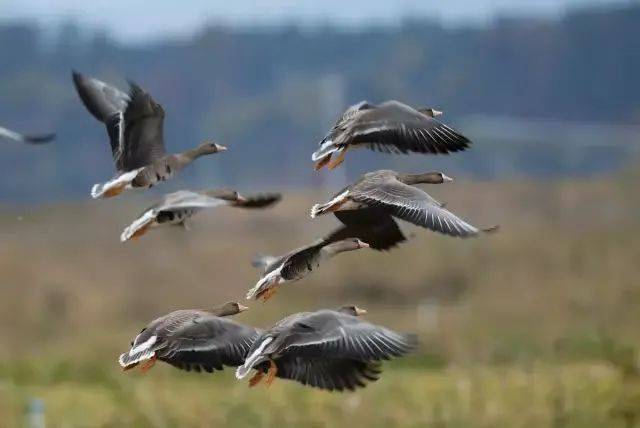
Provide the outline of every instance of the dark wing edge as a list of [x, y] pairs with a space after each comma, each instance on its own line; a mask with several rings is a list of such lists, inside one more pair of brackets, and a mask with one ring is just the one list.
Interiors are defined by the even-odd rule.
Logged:
[[289, 279], [297, 277], [302, 272], [306, 269], [309, 273], [318, 266], [320, 253], [321, 249], [330, 243], [325, 240], [321, 240], [316, 243], [298, 250], [287, 257], [281, 269], [281, 274], [284, 279]]
[[208, 339], [219, 345], [207, 350], [195, 344], [195, 340], [187, 337], [176, 340], [172, 346], [167, 347], [159, 358], [175, 367], [186, 371], [205, 372], [211, 373], [217, 370], [223, 370], [224, 366], [236, 367], [242, 364], [253, 343], [260, 335], [260, 331], [254, 328], [240, 324], [230, 320], [216, 320], [221, 323], [215, 337]]
[[[377, 381], [382, 371], [380, 362], [372, 361], [368, 362], [346, 359], [329, 359], [322, 358], [312, 359], [301, 357], [285, 356], [276, 360], [278, 378], [293, 380], [305, 385], [331, 391], [351, 391], [365, 387], [368, 383]], [[261, 371], [266, 372], [268, 368], [268, 363], [263, 363], [256, 368]]]
[[266, 193], [264, 194], [258, 194], [252, 195], [245, 197], [238, 201], [237, 206], [243, 208], [265, 208], [273, 205], [277, 203], [282, 199], [282, 195], [279, 193]]
[[388, 214], [374, 208], [367, 208], [365, 209], [346, 211], [338, 211], [334, 212], [335, 217], [342, 222], [344, 226], [338, 228], [323, 238], [327, 241], [334, 242], [350, 238], [357, 238], [366, 243], [374, 250], [383, 251], [390, 250], [408, 239], [405, 236], [395, 220]]
[[124, 130], [120, 130], [120, 134], [124, 140], [123, 148], [124, 152], [120, 161], [120, 168], [127, 171], [146, 166], [166, 155], [163, 132], [164, 116], [164, 111], [160, 105], [156, 103], [150, 95], [134, 82], [129, 81], [130, 88], [129, 95], [130, 100], [123, 114]]
[[386, 153], [397, 153], [406, 154], [410, 152], [434, 154], [447, 154], [466, 150], [472, 144], [469, 139], [446, 125], [431, 118], [432, 126], [417, 126], [413, 124], [395, 123], [384, 123], [379, 126], [375, 123], [356, 125], [344, 136], [349, 139], [349, 144], [360, 145], [366, 145], [369, 149]]

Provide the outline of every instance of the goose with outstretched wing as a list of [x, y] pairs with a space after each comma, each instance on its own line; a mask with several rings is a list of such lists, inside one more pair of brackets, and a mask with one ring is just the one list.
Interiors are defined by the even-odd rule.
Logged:
[[227, 148], [214, 142], [205, 142], [195, 148], [176, 154], [168, 154], [165, 149], [163, 127], [165, 111], [147, 92], [131, 81], [129, 93], [125, 93], [97, 79], [73, 72], [73, 82], [84, 105], [94, 117], [106, 125], [114, 161], [117, 172], [114, 178], [104, 183], [94, 185], [91, 192], [92, 198], [104, 198], [116, 196], [126, 190], [134, 188], [148, 188], [172, 178], [181, 170], [201, 156], [225, 151]]
[[246, 299], [262, 299], [266, 301], [273, 296], [281, 284], [300, 280], [319, 267], [322, 262], [340, 253], [370, 247], [367, 243], [355, 238], [340, 240], [322, 238], [309, 245], [294, 250], [279, 257], [265, 256], [258, 256], [252, 263], [254, 267], [262, 268], [263, 272], [255, 286], [246, 293]]
[[164, 225], [179, 225], [187, 228], [187, 221], [196, 214], [205, 209], [221, 206], [228, 206], [249, 209], [267, 208], [280, 201], [282, 195], [275, 193], [269, 193], [244, 196], [233, 190], [225, 189], [204, 191], [194, 191], [182, 190], [165, 195], [162, 200], [148, 208], [121, 233], [121, 241], [123, 242], [140, 237], [153, 228]]
[[318, 150], [313, 153], [312, 159], [316, 164], [316, 170], [326, 165], [331, 170], [343, 162], [346, 151], [350, 148], [366, 147], [372, 150], [390, 153], [401, 153], [446, 154], [466, 150], [472, 144], [469, 139], [452, 128], [434, 118], [443, 113], [430, 107], [416, 108], [394, 100], [376, 104], [363, 101], [348, 108], [336, 122], [330, 131], [320, 142]]
[[355, 306], [345, 306], [337, 310], [323, 310], [299, 313], [290, 316], [277, 323], [274, 327], [265, 331], [254, 341], [243, 364], [236, 369], [236, 378], [241, 379], [247, 376], [253, 369], [257, 371], [248, 384], [255, 387], [266, 376], [265, 383], [270, 384], [276, 377], [296, 381], [302, 384], [331, 391], [354, 390], [378, 379], [381, 373], [381, 361], [405, 355], [417, 346], [417, 341], [414, 335], [398, 333], [385, 327], [375, 325], [359, 318], [365, 311]]
[[[385, 215], [400, 219], [445, 235], [463, 238], [476, 236], [482, 233], [496, 230], [496, 226], [485, 229], [481, 229], [460, 218], [448, 210], [439, 202], [422, 190], [412, 185], [423, 183], [437, 184], [452, 180], [441, 172], [430, 172], [422, 174], [404, 174], [389, 170], [380, 170], [365, 174], [357, 181], [340, 191], [327, 202], [322, 204], [315, 204], [312, 208], [310, 214], [312, 218], [332, 212], [342, 221], [357, 223], [361, 215], [365, 218], [371, 215], [371, 209], [383, 214], [382, 218], [390, 225], [389, 220]], [[393, 245], [403, 240], [397, 235]], [[386, 229], [391, 231], [391, 225]]]
[[134, 338], [128, 351], [120, 355], [118, 361], [123, 370], [129, 370], [139, 365], [144, 373], [151, 368], [158, 359], [182, 370], [199, 372], [203, 371], [211, 373], [216, 370], [222, 370], [224, 366], [236, 367], [242, 364], [245, 356], [253, 342], [260, 334], [259, 330], [241, 324], [227, 318], [248, 308], [234, 302], [229, 302], [212, 310], [192, 309], [174, 311], [151, 322]]

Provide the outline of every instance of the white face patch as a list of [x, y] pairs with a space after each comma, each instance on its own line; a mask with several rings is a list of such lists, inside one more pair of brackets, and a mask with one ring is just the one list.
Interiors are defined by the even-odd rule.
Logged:
[[129, 356], [132, 356], [138, 353], [146, 351], [152, 346], [156, 343], [157, 337], [155, 334], [148, 339], [144, 342], [132, 348], [129, 352]]

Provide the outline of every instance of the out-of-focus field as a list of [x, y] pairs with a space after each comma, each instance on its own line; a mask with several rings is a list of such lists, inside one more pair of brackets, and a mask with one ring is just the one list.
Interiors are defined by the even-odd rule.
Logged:
[[51, 426], [322, 426], [601, 427], [632, 426], [640, 415], [640, 359], [636, 349], [640, 339], [640, 198], [637, 172], [611, 178], [539, 182], [484, 183], [460, 182], [428, 188], [429, 193], [447, 202], [449, 208], [479, 225], [501, 224], [501, 233], [463, 242], [408, 226], [413, 240], [392, 252], [383, 254], [365, 250], [340, 255], [303, 281], [283, 287], [268, 304], [254, 302], [237, 320], [265, 327], [291, 312], [354, 303], [369, 310], [368, 319], [399, 330], [418, 332], [422, 346], [412, 357], [388, 364], [381, 380], [358, 393], [330, 394], [283, 381], [266, 388], [251, 389], [234, 379], [231, 369], [212, 375], [184, 373], [161, 364], [145, 375], [120, 372], [115, 359], [148, 320], [174, 309], [212, 306], [228, 300], [240, 300], [258, 276], [248, 262], [255, 253], [280, 253], [304, 244], [336, 226], [334, 218], [309, 219], [307, 213], [313, 199], [325, 199], [330, 192], [291, 193], [274, 209], [256, 213], [222, 208], [196, 217], [191, 232], [173, 229], [152, 232], [137, 243], [121, 244], [118, 240], [121, 229], [151, 201], [143, 195], [81, 204], [38, 207], [2, 207], [0, 226], [0, 426], [22, 425], [28, 402], [34, 397], [44, 400], [46, 421]]

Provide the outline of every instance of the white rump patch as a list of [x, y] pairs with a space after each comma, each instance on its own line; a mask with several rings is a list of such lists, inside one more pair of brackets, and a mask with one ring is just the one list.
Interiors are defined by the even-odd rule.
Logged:
[[17, 141], [25, 141], [25, 140], [24, 136], [18, 133], [2, 127], [0, 127], [0, 136], [5, 136], [5, 137], [13, 139]]
[[156, 220], [157, 214], [155, 210], [152, 209], [147, 211], [141, 216], [132, 222], [129, 226], [125, 228], [120, 237], [121, 242], [127, 241], [133, 237], [137, 231], [145, 227]]
[[328, 202], [324, 204], [316, 204], [311, 208], [310, 215], [311, 218], [314, 218], [320, 215], [324, 214], [325, 210], [329, 208], [335, 204], [342, 202], [347, 196], [350, 190], [347, 190], [342, 193], [338, 195]]
[[268, 344], [272, 342], [275, 339], [272, 337], [266, 338], [254, 352], [246, 358], [244, 364], [238, 367], [235, 374], [237, 379], [241, 379], [245, 377], [249, 372], [253, 366], [261, 356], [261, 354]]
[[255, 297], [259, 293], [269, 288], [271, 285], [279, 283], [281, 278], [280, 276], [282, 265], [279, 268], [272, 271], [268, 274], [259, 280], [255, 286], [246, 293], [246, 299], [249, 300]]
[[151, 347], [155, 344], [157, 340], [157, 336], [153, 335], [148, 339], [144, 342], [133, 347], [131, 349], [128, 353], [121, 354], [118, 360], [120, 365], [125, 368], [140, 362], [143, 361], [148, 360], [155, 356], [155, 350], [151, 350]]
[[129, 352], [129, 356], [133, 356], [133, 355], [147, 350], [156, 343], [157, 337], [156, 335], [152, 335], [149, 339], [142, 343], [132, 348]]
[[334, 146], [332, 140], [328, 140], [321, 144], [320, 148], [312, 154], [312, 161], [317, 161], [338, 150], [338, 147]]
[[145, 169], [143, 167], [125, 173], [118, 176], [105, 183], [101, 184], [96, 184], [92, 187], [91, 194], [92, 198], [96, 199], [101, 198], [110, 190], [124, 186], [125, 189], [131, 189], [131, 183], [142, 169]]
[[121, 354], [118, 360], [121, 367], [125, 368], [143, 361], [149, 360], [155, 356], [155, 351], [149, 351], [133, 356], [129, 356], [127, 353]]

